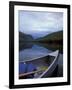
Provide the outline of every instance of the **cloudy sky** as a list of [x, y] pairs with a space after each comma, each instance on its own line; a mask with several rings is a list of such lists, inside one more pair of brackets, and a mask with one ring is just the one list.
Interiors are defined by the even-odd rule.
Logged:
[[61, 12], [47, 12], [39, 11], [41, 12], [33, 11], [28, 11], [20, 10], [19, 13], [19, 31], [24, 32], [24, 33], [32, 35], [34, 38], [42, 37], [50, 33], [62, 30], [63, 28], [63, 13]]

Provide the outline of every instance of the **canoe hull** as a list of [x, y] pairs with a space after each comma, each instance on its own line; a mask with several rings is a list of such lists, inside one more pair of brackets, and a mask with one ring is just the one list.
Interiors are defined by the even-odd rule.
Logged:
[[[42, 57], [38, 59], [32, 60], [31, 61], [27, 61], [26, 64], [29, 64], [30, 63], [30, 64], [33, 64], [36, 65], [36, 67], [40, 67], [41, 65], [44, 65], [47, 66], [47, 69], [45, 70], [40, 74], [36, 76], [34, 76], [33, 78], [46, 78], [46, 77], [50, 77], [54, 71], [58, 64], [58, 56], [59, 56], [59, 50], [56, 50], [55, 52], [50, 53], [48, 56]], [[52, 61], [51, 60], [48, 60], [48, 57], [52, 57]], [[47, 59], [47, 61], [45, 61], [45, 58]], [[25, 63], [25, 62], [20, 62], [20, 63]], [[19, 77], [23, 79], [23, 76], [22, 77]], [[25, 75], [24, 77], [26, 77]], [[51, 63], [49, 64], [49, 63]], [[47, 64], [48, 63], [48, 64]], [[47, 65], [48, 65], [48, 66]], [[28, 76], [28, 75], [27, 75]]]

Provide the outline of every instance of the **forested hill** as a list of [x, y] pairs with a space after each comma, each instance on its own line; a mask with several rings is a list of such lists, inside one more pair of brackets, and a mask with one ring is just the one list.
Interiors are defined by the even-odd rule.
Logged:
[[30, 41], [34, 40], [32, 39], [34, 38], [30, 35], [23, 33], [19, 31], [19, 42]]
[[47, 35], [41, 38], [35, 39], [38, 41], [44, 42], [48, 42], [51, 41], [49, 42], [54, 41], [62, 41], [63, 39], [63, 31], [57, 31], [59, 32], [55, 32]]

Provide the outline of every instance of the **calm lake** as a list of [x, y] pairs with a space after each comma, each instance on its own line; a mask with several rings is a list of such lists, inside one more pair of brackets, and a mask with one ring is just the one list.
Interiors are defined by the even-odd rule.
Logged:
[[[35, 44], [34, 43], [31, 47], [23, 48], [21, 48], [23, 49], [19, 51], [19, 61], [25, 61], [37, 58], [38, 57], [43, 56], [45, 53], [45, 55], [51, 52], [52, 52], [54, 51], [47, 48], [45, 48], [45, 47], [41, 45], [42, 46]], [[62, 77], [63, 75], [63, 54], [59, 53], [58, 64], [57, 70], [59, 70], [57, 72], [57, 76]]]

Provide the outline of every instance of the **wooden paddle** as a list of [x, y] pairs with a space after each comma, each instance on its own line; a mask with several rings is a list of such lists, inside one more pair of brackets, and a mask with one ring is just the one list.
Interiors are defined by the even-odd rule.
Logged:
[[19, 78], [25, 76], [36, 73], [38, 73], [38, 72], [46, 70], [44, 67], [43, 69], [42, 69], [35, 71], [30, 72], [21, 74], [20, 73]]

